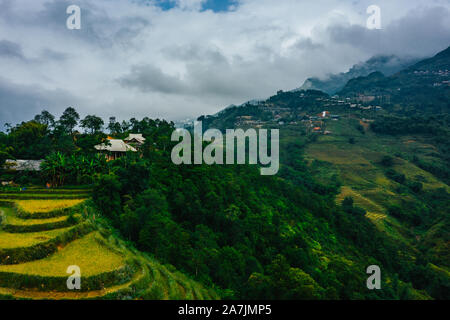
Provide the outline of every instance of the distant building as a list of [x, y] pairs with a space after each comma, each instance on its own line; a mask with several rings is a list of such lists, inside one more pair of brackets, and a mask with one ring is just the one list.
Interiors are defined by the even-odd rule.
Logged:
[[6, 160], [5, 163], [4, 169], [8, 170], [21, 171], [40, 171], [40, 166], [43, 161], [44, 160]]
[[364, 103], [371, 102], [374, 100], [375, 100], [375, 96], [369, 95], [367, 95], [359, 94], [357, 98], [356, 99], [356, 100]]
[[328, 111], [323, 111], [319, 114], [317, 115], [320, 117], [325, 118], [330, 116], [330, 112]]
[[128, 137], [124, 139], [124, 142], [135, 147], [139, 147], [143, 145], [144, 144], [146, 139], [144, 138], [142, 134], [129, 134], [129, 136]]

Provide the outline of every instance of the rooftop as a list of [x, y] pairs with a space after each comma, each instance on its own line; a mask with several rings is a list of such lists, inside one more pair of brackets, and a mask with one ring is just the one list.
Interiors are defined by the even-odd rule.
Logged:
[[106, 143], [100, 144], [95, 146], [95, 149], [101, 151], [121, 152], [125, 152], [129, 151], [136, 152], [137, 150], [133, 147], [127, 144], [122, 140], [118, 139], [108, 139], [109, 145]]

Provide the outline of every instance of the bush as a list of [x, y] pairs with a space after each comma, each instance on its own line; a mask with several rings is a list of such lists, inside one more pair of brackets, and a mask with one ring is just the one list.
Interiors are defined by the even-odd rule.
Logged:
[[408, 216], [403, 212], [402, 208], [396, 205], [390, 205], [388, 208], [388, 214], [396, 218], [403, 220], [406, 220], [404, 219]]
[[106, 216], [110, 218], [117, 224], [121, 210], [121, 199], [120, 194], [122, 186], [116, 175], [112, 173], [108, 174], [103, 174], [99, 175], [94, 186], [93, 193], [93, 199], [96, 205], [101, 212]]
[[385, 156], [384, 155], [380, 162], [381, 164], [382, 165], [386, 167], [391, 167], [393, 165], [394, 159], [394, 158], [388, 155]]
[[408, 187], [414, 192], [417, 193], [421, 192], [423, 188], [423, 184], [419, 182], [415, 181], [417, 182], [414, 182], [408, 183]]
[[390, 170], [387, 170], [385, 174], [386, 174], [387, 177], [401, 184], [404, 184], [406, 180], [406, 179], [405, 175], [397, 172], [393, 169], [388, 169]]

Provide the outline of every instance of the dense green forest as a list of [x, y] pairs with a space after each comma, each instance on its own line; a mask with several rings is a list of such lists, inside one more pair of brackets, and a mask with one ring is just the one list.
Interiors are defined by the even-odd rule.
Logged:
[[[3, 157], [39, 159], [45, 157], [41, 173], [36, 175], [15, 177], [20, 183], [89, 184], [94, 186], [93, 199], [98, 209], [122, 235], [140, 250], [147, 252], [209, 286], [216, 287], [222, 298], [269, 299], [378, 299], [449, 298], [449, 275], [434, 270], [426, 250], [411, 257], [409, 248], [379, 232], [365, 215], [365, 210], [355, 204], [351, 196], [336, 204], [335, 200], [340, 184], [325, 184], [315, 179], [314, 170], [303, 157], [303, 143], [292, 143], [283, 149], [281, 173], [275, 177], [261, 176], [256, 166], [242, 165], [227, 166], [187, 165], [175, 166], [170, 159], [171, 148], [177, 143], [169, 141], [174, 125], [165, 121], [147, 119], [108, 124], [109, 134], [121, 139], [131, 132], [142, 133], [146, 138], [141, 155], [131, 153], [115, 161], [106, 162], [92, 147], [107, 136], [101, 130], [104, 123], [94, 116], [89, 116], [79, 122], [79, 116], [73, 108], [68, 108], [58, 122], [46, 111], [31, 121], [19, 124], [0, 136], [0, 143]], [[368, 290], [366, 286], [366, 267], [373, 264], [383, 266], [382, 290]], [[435, 205], [444, 204], [448, 195], [434, 198]], [[75, 131], [78, 122], [85, 133]]]

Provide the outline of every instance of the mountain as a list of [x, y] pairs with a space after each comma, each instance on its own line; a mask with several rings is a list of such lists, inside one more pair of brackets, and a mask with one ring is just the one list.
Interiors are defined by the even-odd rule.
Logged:
[[389, 76], [385, 76], [378, 72], [372, 73], [367, 76], [358, 77], [350, 80], [338, 94], [340, 97], [373, 96], [383, 97], [391, 104], [404, 112], [446, 113], [450, 110], [450, 47], [430, 58], [422, 60], [409, 67]]
[[[285, 253], [319, 284], [319, 278], [311, 267], [329, 271], [338, 266], [337, 278], [350, 282], [342, 273], [350, 265], [360, 265], [376, 259], [389, 283], [383, 287], [398, 299], [447, 299], [450, 295], [450, 268], [448, 251], [450, 220], [448, 214], [450, 203], [450, 147], [448, 143], [450, 137], [448, 108], [449, 100], [449, 48], [432, 57], [422, 60], [393, 74], [377, 71], [350, 79], [336, 97], [317, 90], [281, 91], [256, 105], [227, 108], [214, 117], [202, 115], [203, 128], [256, 128], [279, 129], [280, 170], [276, 178], [302, 190], [296, 197], [308, 190], [313, 192], [308, 194], [331, 200], [345, 212], [334, 212], [330, 203], [323, 216], [314, 210], [309, 221], [323, 221], [330, 226], [329, 233], [302, 230], [304, 236], [319, 235], [318, 246], [311, 251], [324, 253], [319, 260], [333, 259], [325, 266], [314, 265], [314, 258], [302, 261], [303, 253]], [[356, 297], [354, 288], [346, 292], [340, 287], [327, 284], [322, 287], [337, 291], [339, 297]], [[344, 256], [350, 263], [342, 263], [340, 251], [350, 249], [356, 254]], [[380, 237], [378, 245], [360, 237], [371, 233], [370, 237]], [[338, 247], [324, 240], [341, 236]], [[251, 277], [261, 283], [263, 278], [258, 274]], [[293, 219], [292, 225], [303, 222], [304, 216], [298, 221]], [[308, 244], [299, 244], [298, 248], [309, 248]], [[286, 246], [287, 250], [296, 250]]]
[[375, 56], [366, 61], [354, 65], [346, 72], [330, 75], [325, 79], [320, 79], [316, 77], [308, 78], [300, 88], [296, 89], [296, 91], [300, 90], [315, 89], [323, 91], [329, 94], [333, 94], [341, 90], [350, 79], [363, 76], [366, 76], [375, 71], [381, 72], [386, 75], [391, 75], [409, 66], [418, 61], [418, 59], [409, 57], [407, 58], [402, 58], [392, 55], [387, 56], [385, 55], [378, 55], [380, 56]]

